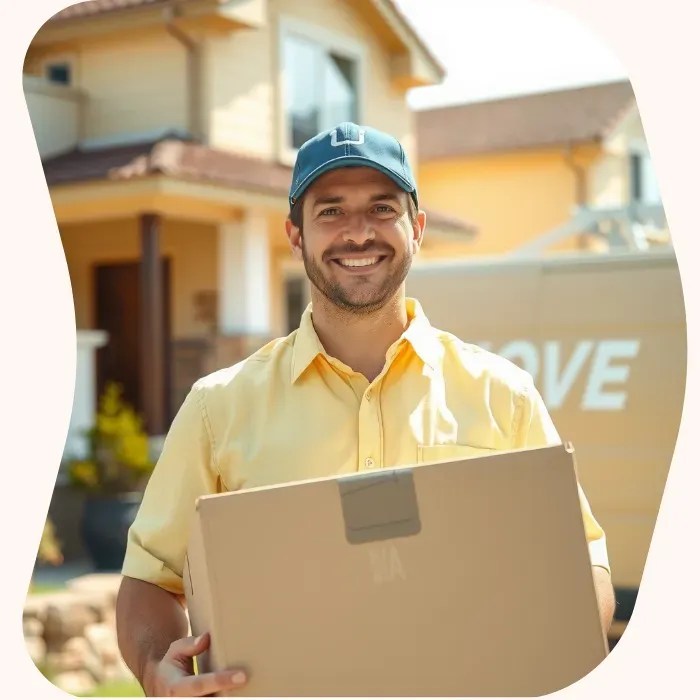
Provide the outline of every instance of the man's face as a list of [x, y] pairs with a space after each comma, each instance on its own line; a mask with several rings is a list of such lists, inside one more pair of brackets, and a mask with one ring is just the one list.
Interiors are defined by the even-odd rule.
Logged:
[[287, 230], [295, 257], [303, 259], [308, 277], [317, 290], [339, 308], [359, 313], [369, 313], [383, 307], [401, 287], [409, 271], [413, 256], [420, 248], [426, 216], [419, 211], [416, 223], [412, 223], [409, 213], [409, 195], [398, 187], [390, 178], [372, 168], [354, 167], [335, 170], [320, 177], [306, 192], [303, 203], [303, 226], [300, 230], [287, 221]]

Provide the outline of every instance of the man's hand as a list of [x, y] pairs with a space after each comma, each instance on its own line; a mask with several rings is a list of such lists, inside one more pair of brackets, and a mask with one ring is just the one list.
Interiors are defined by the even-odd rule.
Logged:
[[189, 626], [183, 603], [184, 598], [156, 585], [125, 576], [120, 587], [116, 608], [117, 633], [120, 651], [127, 665], [139, 682], [147, 697], [203, 697], [217, 693], [235, 691], [248, 682], [247, 673], [234, 669], [229, 671], [198, 675], [194, 675], [194, 658], [210, 647], [210, 634], [205, 634], [198, 638], [187, 637]]
[[215, 693], [232, 691], [243, 687], [247, 681], [246, 674], [240, 670], [226, 671], [194, 675], [193, 658], [204, 651], [209, 647], [210, 639], [208, 633], [197, 638], [188, 637], [173, 642], [163, 659], [149, 669], [144, 679], [144, 691], [148, 697], [206, 697]]

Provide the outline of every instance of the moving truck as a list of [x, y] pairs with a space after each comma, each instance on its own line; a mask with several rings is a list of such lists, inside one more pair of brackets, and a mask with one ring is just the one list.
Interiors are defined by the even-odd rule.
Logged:
[[531, 259], [512, 257], [428, 260], [415, 264], [407, 281], [407, 294], [417, 298], [433, 324], [465, 340], [507, 357], [532, 374], [563, 440], [574, 444], [580, 481], [606, 534], [618, 606], [611, 634], [611, 647], [617, 642], [632, 614], [678, 434], [684, 398], [686, 374], [686, 325], [681, 280], [673, 251], [651, 251], [617, 254], [562, 254]]

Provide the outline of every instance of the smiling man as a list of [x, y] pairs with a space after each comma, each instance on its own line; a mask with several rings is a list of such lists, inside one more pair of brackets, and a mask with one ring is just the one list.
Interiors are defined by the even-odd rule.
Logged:
[[[402, 145], [393, 137], [370, 128], [345, 123], [310, 140], [300, 149], [293, 175], [286, 229], [293, 254], [303, 262], [311, 284], [312, 301], [295, 333], [272, 342], [246, 360], [202, 379], [194, 385], [173, 423], [130, 532], [117, 608], [118, 640], [123, 657], [149, 696], [200, 696], [241, 688], [254, 668], [193, 676], [192, 657], [207, 649], [209, 636], [191, 640], [183, 607], [183, 566], [195, 502], [200, 495], [313, 478], [514, 449], [558, 444], [560, 440], [531, 376], [510, 362], [432, 327], [417, 300], [405, 298], [405, 279], [422, 244], [427, 218], [419, 208], [416, 185]], [[580, 501], [604, 628], [610, 627], [614, 604], [604, 535], [580, 489]]]

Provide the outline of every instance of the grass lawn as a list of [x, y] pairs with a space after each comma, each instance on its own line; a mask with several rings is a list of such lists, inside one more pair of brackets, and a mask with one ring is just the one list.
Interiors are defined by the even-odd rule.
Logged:
[[109, 683], [99, 686], [92, 692], [81, 697], [129, 697], [133, 698], [145, 696], [139, 684], [135, 681], [118, 681], [120, 682]]
[[28, 595], [36, 595], [50, 593], [54, 593], [66, 590], [66, 586], [56, 583], [39, 583], [32, 581], [29, 588]]

